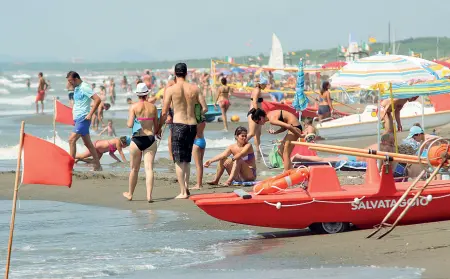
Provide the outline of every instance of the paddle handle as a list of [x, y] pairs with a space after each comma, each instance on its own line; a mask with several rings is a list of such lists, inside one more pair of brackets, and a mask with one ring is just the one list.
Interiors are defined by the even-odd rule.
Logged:
[[23, 146], [24, 138], [24, 128], [25, 122], [22, 120], [21, 125], [20, 133], [19, 148], [17, 161], [16, 172], [14, 190], [13, 196], [12, 215], [11, 213], [10, 229], [8, 245], [6, 265], [5, 272], [5, 279], [8, 279], [9, 277], [10, 261], [12, 248], [13, 236], [15, 222], [16, 208], [16, 204], [18, 193], [18, 189], [20, 174], [21, 158]]

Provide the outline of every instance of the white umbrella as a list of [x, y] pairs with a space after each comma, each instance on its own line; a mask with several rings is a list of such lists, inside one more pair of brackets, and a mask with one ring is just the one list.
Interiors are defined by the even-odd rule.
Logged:
[[435, 80], [443, 77], [450, 72], [450, 69], [434, 62], [423, 59], [408, 56], [396, 55], [375, 55], [369, 57], [363, 58], [348, 64], [330, 78], [333, 87], [359, 86], [363, 88], [367, 88], [375, 84], [384, 82], [401, 83], [409, 82], [413, 80], [420, 80], [424, 81]]

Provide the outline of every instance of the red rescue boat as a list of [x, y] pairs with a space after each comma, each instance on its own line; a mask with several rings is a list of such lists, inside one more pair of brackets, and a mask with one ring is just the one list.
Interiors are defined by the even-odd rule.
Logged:
[[[365, 182], [361, 185], [340, 185], [336, 172], [331, 166], [309, 166], [309, 176], [307, 189], [300, 188], [284, 190], [275, 194], [257, 195], [253, 192], [242, 195], [235, 193], [219, 193], [190, 196], [196, 205], [210, 215], [218, 219], [234, 223], [274, 228], [297, 229], [307, 228], [324, 233], [335, 233], [345, 231], [351, 223], [358, 228], [365, 229], [374, 227], [387, 215], [411, 184], [410, 182], [395, 183], [390, 167], [383, 166], [380, 177], [375, 159], [369, 159]], [[450, 181], [434, 180], [429, 185], [421, 194], [398, 224], [402, 225], [450, 220]], [[395, 220], [417, 191], [413, 190], [407, 194], [406, 199], [399, 205], [399, 209], [392, 215], [388, 221]], [[416, 186], [420, 187], [425, 182], [419, 182]]]

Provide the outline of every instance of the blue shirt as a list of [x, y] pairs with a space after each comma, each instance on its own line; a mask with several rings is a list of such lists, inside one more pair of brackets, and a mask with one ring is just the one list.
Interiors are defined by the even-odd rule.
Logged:
[[73, 118], [74, 120], [86, 117], [89, 114], [90, 110], [91, 98], [94, 94], [92, 89], [91, 88], [87, 83], [83, 82], [82, 83], [74, 88], [74, 97], [73, 114]]

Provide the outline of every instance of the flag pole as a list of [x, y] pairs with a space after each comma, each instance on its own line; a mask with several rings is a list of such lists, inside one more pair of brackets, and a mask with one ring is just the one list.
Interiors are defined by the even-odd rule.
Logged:
[[18, 192], [18, 188], [20, 175], [20, 169], [22, 153], [24, 138], [24, 130], [25, 122], [23, 121], [21, 122], [20, 137], [19, 148], [17, 162], [15, 181], [12, 210], [10, 226], [10, 230], [8, 246], [6, 266], [5, 273], [5, 279], [9, 279], [9, 275], [10, 261], [12, 244], [15, 220], [16, 208], [16, 204]]
[[54, 107], [53, 124], [53, 142], [55, 145], [56, 139], [56, 97], [52, 98], [54, 99]]

